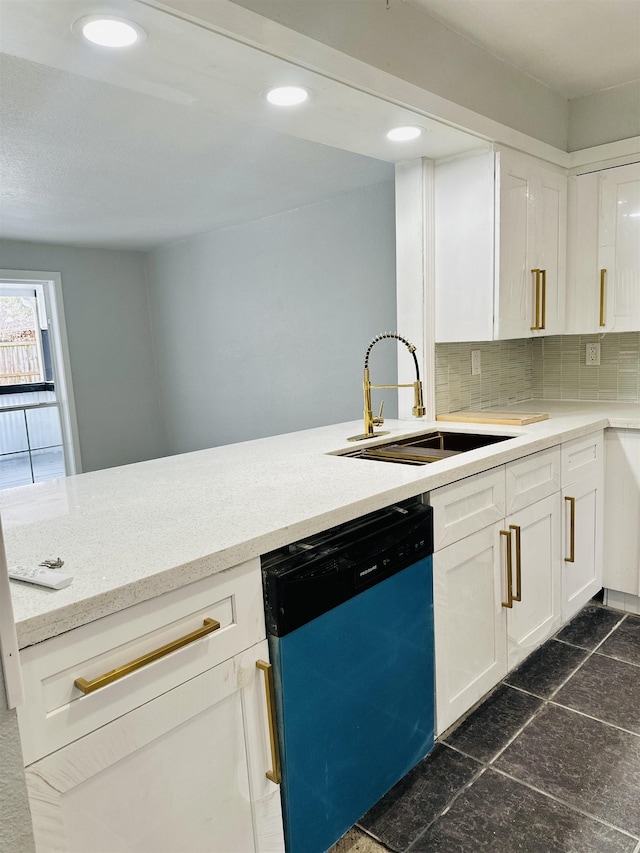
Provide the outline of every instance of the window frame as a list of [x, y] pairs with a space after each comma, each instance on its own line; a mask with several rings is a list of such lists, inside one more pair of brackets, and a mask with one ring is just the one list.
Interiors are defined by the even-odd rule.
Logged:
[[2, 386], [7, 390], [2, 393], [27, 393], [39, 390], [55, 390], [59, 409], [65, 465], [67, 475], [81, 473], [82, 469], [77, 421], [63, 301], [61, 273], [48, 271], [14, 270], [0, 269], [0, 286], [13, 284], [24, 287], [41, 285], [44, 298], [44, 308], [49, 334], [49, 343], [53, 374], [53, 389], [48, 382], [40, 383], [45, 388], [36, 388], [36, 383], [19, 386]]

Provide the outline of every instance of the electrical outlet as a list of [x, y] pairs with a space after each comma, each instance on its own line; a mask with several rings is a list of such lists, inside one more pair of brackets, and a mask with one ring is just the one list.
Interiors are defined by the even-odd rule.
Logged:
[[585, 361], [586, 365], [591, 366], [595, 366], [600, 365], [600, 343], [586, 343], [586, 357]]
[[472, 350], [471, 353], [471, 375], [481, 375], [481, 350]]

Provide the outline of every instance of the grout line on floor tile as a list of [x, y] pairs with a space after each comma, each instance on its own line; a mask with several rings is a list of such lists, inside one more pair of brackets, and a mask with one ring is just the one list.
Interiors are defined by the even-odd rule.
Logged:
[[390, 847], [377, 836], [357, 822], [354, 826], [364, 835], [373, 841], [378, 844], [390, 853], [396, 853], [395, 849]]
[[623, 727], [599, 718], [556, 701], [549, 700], [549, 703], [557, 707], [570, 711], [579, 715], [597, 722], [609, 727], [640, 738], [640, 733], [632, 731]]
[[547, 700], [543, 699], [541, 705], [533, 712], [529, 718], [523, 725], [496, 754], [487, 764], [488, 767], [493, 767], [495, 762], [505, 751], [528, 727], [541, 713], [547, 706]]
[[611, 660], [615, 660], [619, 662], [627, 664], [635, 667], [640, 668], [640, 663], [636, 663], [616, 656], [611, 654], [607, 654], [601, 651], [595, 650], [593, 654], [596, 654], [601, 657], [604, 657]]
[[504, 680], [504, 685], [512, 689], [522, 693], [528, 696], [531, 696], [537, 699], [545, 699], [542, 697], [538, 694], [531, 692], [531, 691], [517, 685], [514, 685]]
[[498, 768], [493, 768], [495, 772], [544, 796], [562, 805], [570, 810], [583, 816], [592, 819], [629, 837], [634, 840], [638, 840], [638, 836], [612, 823], [601, 817], [597, 816], [566, 801], [557, 796], [546, 791], [526, 781], [514, 776], [507, 772]]
[[461, 795], [484, 774], [487, 768], [485, 764], [480, 764], [479, 769], [467, 783], [457, 790], [444, 807], [433, 818], [424, 828], [421, 833], [415, 837], [404, 853], [408, 853], [413, 847], [425, 834], [434, 823], [446, 814]]
[[608, 633], [592, 650], [588, 650], [581, 646], [575, 646], [574, 644], [568, 643], [562, 640], [557, 640], [554, 636], [553, 640], [560, 642], [565, 642], [566, 645], [572, 645], [575, 647], [587, 652], [587, 654], [583, 661], [569, 674], [567, 678], [556, 687], [545, 700], [547, 702], [552, 701], [557, 694], [566, 684], [590, 659], [597, 651], [604, 642], [622, 625], [626, 618], [626, 613], [621, 619]]
[[[612, 611], [622, 616], [620, 619], [611, 629], [596, 645], [593, 649], [588, 649], [575, 643], [572, 643], [564, 639], [559, 638], [557, 634], [550, 638], [551, 639], [583, 650], [587, 652], [589, 656], [595, 652], [622, 624], [626, 619], [629, 614], [625, 612], [616, 610], [612, 608], [607, 608]], [[560, 629], [559, 633], [567, 627], [567, 624]]]

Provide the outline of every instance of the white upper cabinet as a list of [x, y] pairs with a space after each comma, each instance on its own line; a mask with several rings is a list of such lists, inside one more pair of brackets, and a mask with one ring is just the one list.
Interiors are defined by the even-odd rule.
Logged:
[[562, 171], [534, 158], [508, 150], [500, 150], [437, 165], [435, 174], [436, 262], [436, 341], [493, 340], [560, 334], [564, 329], [567, 179]]
[[568, 279], [567, 286], [566, 331], [572, 333], [583, 333], [636, 331], [640, 329], [640, 162], [576, 176], [569, 179]]

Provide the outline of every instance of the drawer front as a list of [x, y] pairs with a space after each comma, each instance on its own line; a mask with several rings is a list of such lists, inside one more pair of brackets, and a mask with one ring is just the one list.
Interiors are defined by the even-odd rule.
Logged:
[[[25, 689], [25, 702], [17, 711], [26, 765], [101, 726], [239, 653], [265, 637], [260, 561], [255, 559], [234, 568], [149, 600], [21, 651], [20, 655]], [[205, 619], [217, 620], [220, 627], [86, 695], [73, 684], [78, 677], [90, 681], [185, 637], [203, 626]]]
[[588, 436], [573, 440], [562, 444], [562, 483], [563, 487], [593, 476], [602, 475], [604, 468], [604, 445], [603, 432], [599, 431]]
[[435, 490], [430, 493], [429, 501], [434, 511], [434, 550], [437, 551], [478, 531], [502, 519], [505, 514], [505, 480], [504, 465]]
[[510, 514], [560, 491], [560, 447], [554, 447], [506, 464], [506, 513]]

